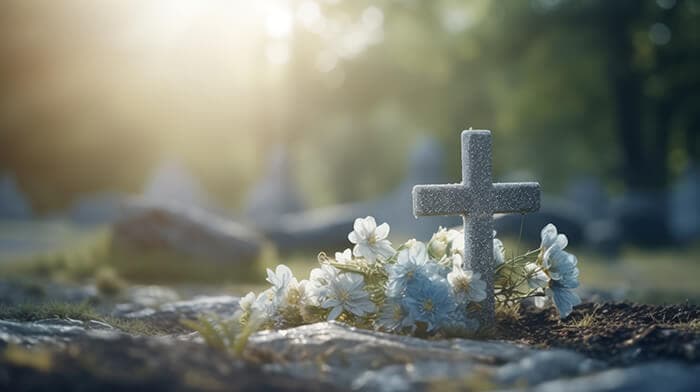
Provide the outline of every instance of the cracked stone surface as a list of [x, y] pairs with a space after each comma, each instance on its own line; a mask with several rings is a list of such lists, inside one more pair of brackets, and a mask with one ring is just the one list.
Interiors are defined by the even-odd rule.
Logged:
[[[628, 367], [614, 367], [602, 360], [592, 359], [574, 351], [561, 349], [539, 349], [506, 341], [460, 339], [430, 340], [357, 329], [336, 322], [321, 323], [283, 330], [258, 332], [252, 335], [242, 357], [232, 357], [206, 346], [198, 333], [190, 331], [157, 336], [142, 336], [130, 334], [98, 320], [47, 319], [31, 322], [0, 320], [0, 390], [85, 390], [120, 389], [161, 391], [228, 390], [291, 390], [426, 391], [450, 389], [455, 390], [608, 391], [616, 390], [647, 391], [663, 390], [676, 391], [697, 391], [700, 367], [697, 363], [663, 360], [638, 363]], [[120, 314], [138, 320], [167, 320], [172, 330], [181, 317], [195, 317], [200, 313], [215, 313], [225, 318], [237, 308], [237, 298], [221, 296], [163, 303]]]
[[135, 320], [140, 320], [162, 329], [175, 331], [182, 330], [183, 327], [180, 321], [184, 319], [195, 320], [199, 315], [214, 314], [223, 318], [231, 317], [238, 308], [239, 297], [224, 295], [222, 296], [209, 296], [195, 297], [194, 299], [156, 304], [151, 304], [149, 307], [142, 304], [132, 303], [126, 303], [118, 304], [112, 313], [112, 316]]

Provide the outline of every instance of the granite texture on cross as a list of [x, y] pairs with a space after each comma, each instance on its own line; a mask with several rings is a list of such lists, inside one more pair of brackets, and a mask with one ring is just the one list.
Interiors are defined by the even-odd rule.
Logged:
[[472, 270], [481, 274], [481, 278], [486, 282], [487, 297], [481, 303], [476, 315], [482, 329], [492, 328], [495, 321], [493, 238], [493, 213], [524, 213], [538, 210], [540, 203], [540, 185], [535, 182], [513, 183], [492, 183], [492, 145], [491, 132], [486, 130], [468, 130], [462, 132], [461, 139], [462, 165], [462, 182], [458, 184], [430, 185], [416, 185], [413, 189], [413, 211], [415, 216], [454, 215], [462, 215], [464, 224], [465, 250], [464, 260], [466, 264], [471, 266]]

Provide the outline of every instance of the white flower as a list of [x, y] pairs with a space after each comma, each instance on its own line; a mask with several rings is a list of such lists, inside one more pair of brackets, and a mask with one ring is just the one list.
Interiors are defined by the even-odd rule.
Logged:
[[354, 231], [348, 235], [349, 241], [354, 244], [353, 253], [359, 257], [363, 257], [369, 262], [373, 262], [379, 257], [385, 259], [391, 257], [395, 252], [391, 245], [391, 242], [387, 238], [391, 227], [386, 223], [377, 226], [374, 218], [370, 216], [363, 218], [357, 218], [354, 223]]
[[333, 279], [338, 275], [339, 271], [335, 268], [327, 264], [323, 264], [318, 268], [311, 269], [309, 282], [307, 285], [306, 289], [309, 293], [309, 296], [315, 300], [313, 301], [318, 301], [325, 296], [328, 290], [328, 286]]
[[267, 268], [267, 274], [268, 276], [266, 280], [272, 285], [271, 289], [272, 289], [275, 295], [277, 300], [282, 300], [286, 294], [288, 290], [289, 286], [292, 282], [296, 283], [296, 280], [293, 275], [291, 270], [285, 265], [282, 264], [277, 266], [275, 272]]
[[277, 299], [277, 295], [273, 288], [268, 288], [268, 289], [260, 293], [251, 307], [251, 315], [255, 315], [257, 319], [260, 319], [268, 321], [276, 320], [279, 302]]
[[285, 299], [285, 304], [289, 306], [296, 306], [317, 305], [317, 303], [314, 296], [311, 295], [311, 286], [309, 280], [303, 280], [299, 282], [294, 280], [290, 283], [287, 295]]
[[447, 236], [449, 240], [449, 251], [451, 255], [458, 254], [464, 256], [465, 245], [464, 236], [464, 232], [457, 230], [451, 229], [447, 231]]
[[539, 308], [543, 308], [546, 306], [549, 299], [545, 294], [543, 289], [539, 289], [535, 291], [537, 292], [536, 293], [541, 295], [536, 296], [533, 298], [535, 306]]
[[541, 246], [542, 252], [546, 252], [550, 248], [553, 246], [557, 246], [557, 247], [562, 250], [567, 246], [568, 242], [567, 237], [563, 234], [558, 234], [556, 226], [550, 223], [543, 228], [541, 232]]
[[239, 300], [239, 307], [241, 311], [245, 312], [249, 312], [251, 309], [256, 299], [256, 296], [254, 292], [248, 292], [244, 297]]
[[444, 257], [456, 250], [451, 249], [455, 237], [461, 237], [461, 233], [455, 230], [448, 230], [442, 227], [440, 227], [438, 231], [433, 235], [428, 243], [428, 253], [430, 257], [436, 260], [440, 260]]
[[480, 274], [467, 269], [468, 270], [463, 269], [461, 260], [457, 259], [453, 266], [453, 270], [447, 274], [447, 279], [455, 294], [460, 300], [467, 300], [475, 302], [480, 302], [486, 298], [486, 283], [480, 279]]
[[500, 265], [505, 263], [505, 249], [503, 244], [496, 236], [496, 231], [493, 231], [493, 252], [494, 262], [496, 266]]
[[526, 280], [528, 285], [531, 289], [535, 289], [547, 287], [549, 280], [550, 280], [546, 273], [535, 263], [527, 263], [524, 267], [526, 274]]
[[351, 262], [352, 258], [352, 252], [349, 248], [347, 249], [346, 249], [342, 252], [336, 252], [335, 255], [335, 260], [339, 263], [347, 263]]
[[344, 310], [357, 316], [363, 316], [376, 310], [374, 303], [370, 299], [369, 295], [364, 289], [364, 279], [362, 275], [353, 273], [341, 273], [329, 282], [326, 295], [320, 306], [326, 309], [330, 308], [331, 310], [328, 316], [328, 320], [335, 320]]

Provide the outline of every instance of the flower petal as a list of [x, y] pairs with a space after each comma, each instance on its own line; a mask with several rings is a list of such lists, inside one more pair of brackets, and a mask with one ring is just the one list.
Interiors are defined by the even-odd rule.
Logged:
[[329, 321], [337, 319], [340, 315], [342, 313], [343, 309], [341, 306], [337, 306], [332, 309], [327, 318]]
[[552, 298], [559, 312], [561, 320], [565, 318], [573, 311], [573, 307], [581, 303], [580, 298], [573, 292], [565, 288], [553, 287], [551, 290], [552, 294]]
[[390, 226], [386, 223], [382, 223], [382, 224], [376, 227], [375, 234], [377, 240], [382, 240], [388, 237], [390, 230]]
[[550, 223], [543, 228], [541, 232], [541, 246], [546, 249], [552, 245], [556, 239], [557, 233], [557, 227]]
[[369, 233], [366, 229], [365, 222], [365, 220], [361, 218], [357, 218], [354, 222], [353, 228], [356, 235], [359, 239], [367, 239], [369, 235]]

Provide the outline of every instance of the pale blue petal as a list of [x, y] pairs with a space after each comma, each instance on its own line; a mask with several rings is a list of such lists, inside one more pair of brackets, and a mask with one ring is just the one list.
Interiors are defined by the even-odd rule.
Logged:
[[573, 311], [573, 307], [581, 303], [580, 297], [573, 292], [568, 289], [555, 286], [551, 288], [552, 295], [555, 305], [559, 312], [561, 320], [565, 318]]
[[541, 232], [541, 246], [546, 249], [552, 245], [556, 239], [557, 234], [557, 230], [555, 226], [550, 223], [543, 228]]
[[341, 306], [335, 306], [331, 311], [328, 316], [328, 320], [334, 320], [338, 318], [342, 312], [342, 310], [343, 310]]

